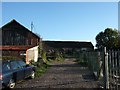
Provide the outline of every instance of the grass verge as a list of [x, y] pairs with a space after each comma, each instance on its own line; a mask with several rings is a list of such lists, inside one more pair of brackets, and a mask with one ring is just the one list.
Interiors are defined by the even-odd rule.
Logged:
[[44, 64], [42, 65], [37, 67], [36, 69], [35, 76], [38, 77], [45, 73], [47, 70], [49, 66], [50, 65]]
[[39, 59], [37, 63], [33, 63], [33, 65], [37, 66], [35, 74], [36, 77], [38, 77], [45, 73], [50, 66], [51, 63], [56, 62], [63, 62], [64, 60], [64, 58], [60, 55], [56, 55], [58, 56], [54, 59], [46, 59], [45, 57], [45, 60]]
[[88, 62], [78, 59], [76, 59], [76, 61], [74, 62], [76, 62], [82, 66], [87, 67], [88, 66]]

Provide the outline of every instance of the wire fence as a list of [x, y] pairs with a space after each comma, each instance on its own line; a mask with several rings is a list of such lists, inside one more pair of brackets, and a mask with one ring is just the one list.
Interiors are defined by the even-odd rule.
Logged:
[[96, 51], [84, 52], [80, 53], [80, 59], [78, 60], [82, 60], [82, 62], [84, 61], [85, 63], [86, 61], [89, 68], [94, 74], [96, 77], [96, 79], [100, 81], [100, 84], [103, 88], [113, 90], [119, 90], [120, 88], [120, 50], [108, 50], [110, 51], [105, 50], [103, 51]]

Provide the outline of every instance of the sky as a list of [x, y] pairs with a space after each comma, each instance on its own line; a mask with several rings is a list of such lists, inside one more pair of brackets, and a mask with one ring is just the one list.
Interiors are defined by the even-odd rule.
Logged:
[[31, 23], [32, 21], [34, 26], [32, 31], [35, 33], [39, 34], [43, 39], [44, 40], [66, 41], [88, 41], [92, 42], [95, 47], [96, 42], [95, 39], [95, 38], [98, 33], [105, 30], [107, 28], [118, 28], [118, 3], [116, 2], [2, 2], [2, 26], [14, 19], [24, 26], [30, 30], [31, 30]]

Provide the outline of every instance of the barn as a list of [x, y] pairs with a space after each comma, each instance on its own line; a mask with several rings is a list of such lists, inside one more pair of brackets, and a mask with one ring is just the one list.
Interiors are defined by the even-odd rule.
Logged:
[[[60, 52], [70, 56], [75, 55], [73, 54], [77, 52], [81, 52], [86, 51], [84, 52], [88, 51], [86, 52], [91, 51], [95, 50], [94, 49], [94, 47], [92, 43], [91, 42], [87, 42], [83, 41], [85, 42], [81, 41], [53, 41], [43, 40], [43, 42], [44, 46], [43, 46], [49, 54], [49, 52], [53, 52], [53, 53], [57, 51], [55, 50], [59, 50]], [[45, 47], [48, 46], [50, 47]]]
[[0, 49], [2, 52], [1, 56], [11, 56], [13, 57], [24, 58], [25, 60], [26, 56], [26, 51], [29, 49], [39, 45], [40, 41], [40, 37], [31, 31], [15, 20], [13, 20], [3, 26], [1, 27], [0, 31], [2, 39], [2, 42], [0, 44]]

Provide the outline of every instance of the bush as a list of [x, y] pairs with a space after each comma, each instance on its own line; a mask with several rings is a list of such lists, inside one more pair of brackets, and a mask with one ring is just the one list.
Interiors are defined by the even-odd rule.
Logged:
[[41, 55], [43, 61], [46, 63], [47, 61], [46, 52], [44, 50], [42, 53], [42, 57]]
[[76, 63], [77, 61], [80, 65], [84, 66], [88, 66], [88, 64], [87, 57], [85, 53], [78, 53], [80, 54], [76, 56]]
[[63, 61], [64, 60], [63, 55], [58, 52], [56, 54], [56, 60], [59, 61]]
[[48, 66], [49, 65], [45, 64], [41, 66], [36, 68], [35, 76], [38, 77], [40, 76], [47, 71]]
[[44, 73], [45, 73], [48, 67], [48, 65], [44, 62], [42, 58], [38, 58], [38, 61], [36, 62], [31, 62], [31, 66], [32, 65], [36, 66], [35, 76], [38, 77], [42, 75]]

